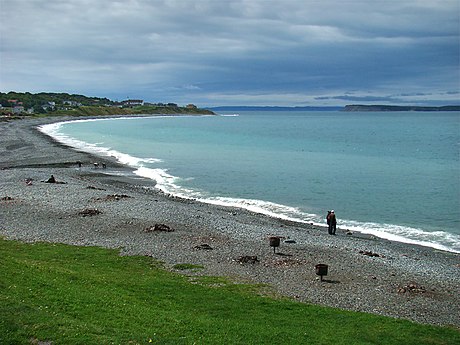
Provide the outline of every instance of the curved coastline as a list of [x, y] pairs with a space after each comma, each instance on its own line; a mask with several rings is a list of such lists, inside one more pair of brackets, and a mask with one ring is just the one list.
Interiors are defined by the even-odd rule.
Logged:
[[[238, 208], [207, 204], [168, 196], [154, 189], [154, 181], [136, 176], [132, 169], [121, 164], [111, 157], [101, 158], [65, 146], [36, 130], [37, 126], [76, 118], [34, 118], [1, 123], [0, 128], [0, 149], [1, 197], [11, 196], [12, 202], [2, 200], [0, 234], [6, 238], [27, 241], [59, 242], [77, 245], [94, 245], [120, 249], [123, 255], [149, 255], [167, 263], [168, 267], [185, 262], [201, 264], [206, 268], [198, 274], [229, 276], [238, 281], [266, 283], [276, 292], [300, 301], [403, 318], [424, 323], [460, 326], [460, 317], [452, 312], [452, 306], [460, 306], [459, 288], [460, 276], [459, 255], [426, 247], [379, 239], [369, 235], [339, 231], [338, 236], [329, 236], [324, 227], [273, 218]], [[313, 268], [316, 263], [327, 263], [330, 267], [329, 281], [322, 283], [317, 280]], [[176, 230], [172, 233], [148, 234], [143, 229], [156, 222], [168, 224]], [[281, 236], [291, 241], [282, 243], [277, 256], [273, 254], [267, 239], [271, 235]], [[101, 216], [84, 218], [75, 216], [83, 208], [96, 206], [103, 211]], [[397, 289], [413, 282], [427, 291], [419, 294], [400, 294]], [[129, 194], [132, 198], [115, 202], [95, 201], [95, 198], [114, 194]], [[242, 265], [236, 260], [243, 255], [257, 255], [259, 263]], [[51, 174], [67, 184], [51, 185], [43, 183]], [[93, 167], [92, 162], [106, 162], [108, 169], [104, 171]], [[206, 251], [195, 248], [205, 242], [214, 249]], [[23, 182], [27, 179], [33, 179], [32, 186]], [[83, 168], [77, 168], [76, 161], [82, 162]], [[373, 253], [379, 256], [370, 256], [365, 253]], [[87, 189], [89, 185], [99, 189]]]
[[[142, 163], [158, 161], [154, 158], [143, 158], [133, 157], [115, 150], [85, 143], [60, 134], [58, 130], [61, 124], [70, 121], [65, 121], [39, 126], [39, 130], [62, 144], [99, 156], [115, 158], [119, 163], [127, 165], [134, 170], [134, 174], [142, 177], [151, 179], [157, 182], [157, 187], [163, 192], [173, 196], [221, 206], [228, 206], [246, 209], [253, 212], [290, 221], [308, 224], [320, 227], [324, 226], [321, 215], [307, 214], [302, 212], [297, 208], [260, 200], [241, 199], [229, 197], [204, 197], [199, 193], [189, 190], [185, 190], [175, 183], [176, 177], [170, 175], [161, 169], [144, 168]], [[414, 228], [391, 224], [382, 224], [341, 219], [338, 226], [341, 230], [361, 233], [387, 240], [430, 247], [436, 249], [460, 253], [460, 236], [441, 231], [431, 232], [418, 228]], [[153, 115], [149, 114], [144, 116], [136, 116], [130, 117], [122, 116], [99, 118], [77, 119], [70, 122], [87, 122], [101, 120], [128, 120], [143, 117], [169, 117], [174, 115]]]

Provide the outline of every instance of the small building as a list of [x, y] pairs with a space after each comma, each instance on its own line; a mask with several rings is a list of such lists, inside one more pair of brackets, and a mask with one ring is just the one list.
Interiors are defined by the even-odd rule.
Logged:
[[55, 102], [48, 102], [42, 105], [42, 109], [46, 111], [49, 110], [54, 110], [55, 108]]
[[82, 105], [81, 103], [74, 101], [66, 100], [68, 101], [63, 101], [64, 106], [65, 105], [68, 105], [72, 107], [78, 107]]
[[24, 113], [24, 107], [22, 106], [14, 106], [13, 109], [13, 114], [19, 114]]
[[141, 106], [145, 103], [144, 102], [143, 100], [138, 100], [134, 99], [132, 100], [128, 100], [122, 101], [123, 106], [131, 107], [134, 106]]

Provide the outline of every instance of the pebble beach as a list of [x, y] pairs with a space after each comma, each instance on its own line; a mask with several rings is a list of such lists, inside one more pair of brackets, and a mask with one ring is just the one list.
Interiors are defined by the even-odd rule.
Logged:
[[[419, 246], [385, 240], [339, 228], [336, 236], [328, 235], [327, 228], [277, 219], [240, 209], [206, 204], [167, 195], [156, 189], [154, 181], [137, 177], [129, 168], [107, 158], [96, 157], [59, 144], [37, 130], [37, 126], [48, 123], [73, 119], [60, 117], [45, 117], [4, 121], [0, 122], [0, 235], [6, 239], [30, 242], [45, 242], [118, 249], [121, 255], [147, 255], [163, 262], [166, 269], [189, 275], [192, 281], [194, 275], [224, 276], [237, 283], [261, 283], [267, 286], [265, 293], [276, 296], [285, 296], [301, 303], [310, 303], [410, 320], [419, 323], [460, 327], [460, 254]], [[190, 271], [173, 269], [176, 264], [201, 265], [203, 269]], [[328, 274], [320, 278], [314, 269], [317, 264], [328, 264]], [[269, 237], [280, 236], [280, 247], [270, 247]], [[57, 183], [46, 183], [52, 174]]]

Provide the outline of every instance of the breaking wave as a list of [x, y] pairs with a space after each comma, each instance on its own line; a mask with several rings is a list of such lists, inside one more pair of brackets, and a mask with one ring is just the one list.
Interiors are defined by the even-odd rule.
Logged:
[[[181, 187], [180, 182], [184, 179], [168, 174], [166, 170], [140, 167], [134, 173], [140, 176], [152, 179], [156, 181], [156, 187], [165, 193], [187, 199], [191, 199], [210, 204], [242, 208], [254, 212], [282, 219], [321, 226], [325, 225], [324, 216], [304, 212], [298, 208], [261, 200], [224, 197], [207, 195], [207, 193]], [[351, 220], [340, 220], [338, 223], [338, 228], [374, 235], [374, 236], [392, 241], [414, 244], [430, 247], [441, 250], [460, 253], [460, 236], [441, 231], [430, 232], [415, 228], [389, 224], [383, 224], [368, 222], [359, 222]]]
[[[119, 163], [133, 167], [137, 167], [145, 163], [154, 163], [161, 162], [161, 160], [153, 158], [139, 158], [102, 146], [105, 143], [95, 143], [93, 144], [81, 141], [64, 134], [60, 131], [61, 127], [67, 122], [60, 122], [58, 123], [48, 124], [37, 127], [41, 132], [53, 138], [60, 143], [73, 147], [79, 150], [97, 155], [102, 156], [115, 158]], [[79, 122], [100, 121], [102, 120], [77, 120], [71, 122]]]

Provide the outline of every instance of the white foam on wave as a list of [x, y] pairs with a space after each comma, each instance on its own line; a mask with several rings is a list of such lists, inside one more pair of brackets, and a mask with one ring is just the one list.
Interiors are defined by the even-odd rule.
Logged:
[[[115, 158], [118, 162], [135, 168], [143, 165], [143, 163], [157, 163], [162, 161], [160, 159], [152, 158], [141, 158], [132, 156], [103, 146], [103, 142], [93, 144], [78, 140], [64, 134], [60, 131], [61, 127], [67, 122], [60, 122], [58, 123], [48, 124], [37, 127], [43, 133], [50, 136], [60, 143], [79, 149], [79, 150], [97, 155]], [[80, 122], [99, 121], [101, 120], [77, 120], [71, 122]]]
[[183, 179], [169, 174], [165, 169], [140, 167], [133, 173], [139, 176], [155, 180], [156, 184], [155, 187], [160, 190], [167, 194], [170, 194], [174, 196], [190, 199], [196, 199], [200, 194], [190, 189], [187, 189], [179, 186], [178, 182]]
[[[184, 188], [179, 185], [182, 179], [168, 174], [166, 170], [160, 169], [140, 168], [134, 173], [141, 176], [153, 179], [157, 182], [156, 187], [166, 193], [176, 196], [188, 199], [193, 199], [205, 203], [223, 206], [242, 208], [257, 213], [281, 219], [321, 226], [325, 226], [325, 217], [315, 214], [303, 212], [298, 208], [255, 199], [248, 199], [224, 197], [208, 196], [198, 191]], [[338, 224], [339, 228], [373, 235], [380, 238], [398, 242], [420, 245], [446, 251], [460, 253], [460, 236], [441, 231], [430, 232], [414, 228], [389, 224], [383, 224], [367, 222], [361, 222], [345, 220], [341, 220]]]
[[209, 197], [211, 198], [201, 199], [199, 200], [205, 202], [212, 204], [224, 206], [229, 206], [234, 207], [243, 208], [256, 213], [264, 214], [269, 216], [287, 220], [296, 221], [300, 221], [294, 216], [299, 213], [299, 208], [287, 206], [271, 202], [254, 199], [229, 198], [219, 197]]
[[419, 245], [430, 247], [441, 250], [460, 253], [460, 236], [443, 231], [435, 231], [431, 232], [416, 228], [391, 224], [382, 224], [369, 222], [363, 223], [365, 222], [348, 221], [346, 220], [338, 224], [339, 227], [350, 230], [373, 235], [377, 237], [393, 241]]
[[[179, 178], [169, 174], [165, 169], [156, 169], [141, 167], [133, 172], [138, 176], [150, 178], [156, 181], [156, 187], [165, 193], [188, 199], [193, 199], [202, 202], [216, 205], [243, 208], [258, 213], [287, 220], [300, 221], [295, 217], [301, 211], [297, 208], [260, 200], [224, 197], [208, 196], [202, 192], [182, 187], [179, 185], [180, 181], [187, 180], [183, 178]], [[316, 215], [308, 215], [313, 218]]]

